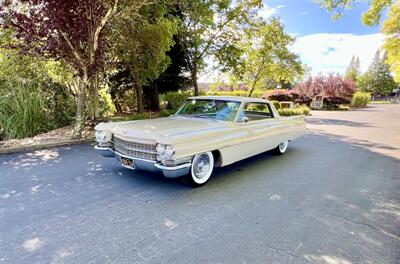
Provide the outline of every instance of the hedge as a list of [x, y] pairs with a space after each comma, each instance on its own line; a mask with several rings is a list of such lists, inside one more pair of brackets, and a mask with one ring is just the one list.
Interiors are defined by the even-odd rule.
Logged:
[[352, 98], [351, 105], [351, 106], [356, 107], [365, 107], [370, 102], [371, 96], [369, 93], [361, 92], [357, 92], [355, 93], [354, 94]]
[[[193, 91], [191, 90], [185, 90], [183, 91], [179, 90], [181, 91], [172, 92], [168, 92], [160, 95], [160, 100], [163, 108], [167, 110], [177, 110], [183, 103], [188, 97], [193, 96]], [[206, 93], [201, 91], [200, 95], [204, 95], [225, 96], [238, 96], [247, 97], [247, 91], [244, 91], [241, 90], [237, 91], [217, 91], [211, 92], [211, 91]], [[252, 92], [252, 97], [257, 98], [262, 98], [262, 97], [267, 91], [257, 91], [259, 90]]]
[[303, 115], [309, 115], [310, 110], [308, 107], [304, 106], [298, 106], [300, 107], [292, 108], [287, 108], [279, 109], [278, 112], [281, 116], [286, 116]]
[[[248, 91], [239, 90], [237, 91], [220, 91], [208, 92], [207, 95], [224, 96], [238, 96], [247, 97]], [[262, 98], [263, 95], [270, 90], [264, 91], [256, 90], [255, 92], [254, 90], [251, 97], [258, 98]]]

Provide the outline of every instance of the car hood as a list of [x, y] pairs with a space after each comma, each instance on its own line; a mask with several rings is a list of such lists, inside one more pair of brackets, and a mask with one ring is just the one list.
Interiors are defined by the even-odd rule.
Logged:
[[108, 130], [116, 136], [124, 139], [142, 142], [142, 141], [152, 143], [156, 142], [168, 144], [173, 144], [179, 141], [180, 143], [186, 139], [184, 138], [192, 138], [200, 134], [204, 135], [204, 131], [212, 132], [213, 131], [222, 129], [227, 126], [232, 125], [232, 122], [216, 121], [208, 119], [188, 117], [178, 116], [169, 116], [171, 117], [133, 121], [109, 123], [102, 123], [95, 127], [98, 130]]

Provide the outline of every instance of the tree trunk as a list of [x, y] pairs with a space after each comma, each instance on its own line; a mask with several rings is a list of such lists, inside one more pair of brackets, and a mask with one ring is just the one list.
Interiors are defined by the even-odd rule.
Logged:
[[191, 71], [191, 76], [192, 82], [194, 89], [194, 95], [197, 96], [199, 95], [199, 89], [197, 79], [197, 63], [194, 63], [193, 67]]
[[85, 114], [86, 106], [86, 95], [88, 83], [88, 79], [86, 71], [84, 71], [83, 76], [77, 78], [77, 92], [76, 101], [77, 109], [76, 116], [75, 125], [73, 133], [73, 138], [76, 139], [80, 139], [82, 136], [82, 132], [84, 128], [84, 124], [86, 116]]
[[148, 109], [152, 111], [159, 111], [160, 109], [158, 83], [156, 80], [152, 82], [149, 88], [151, 89], [145, 89], [147, 96], [148, 105]]
[[91, 121], [94, 121], [98, 119], [99, 117], [99, 99], [98, 90], [99, 84], [98, 73], [96, 73], [93, 78], [89, 85], [90, 89], [89, 90], [89, 94], [90, 98], [88, 100], [89, 116]]
[[252, 84], [252, 85], [247, 94], [248, 97], [251, 97], [255, 87], [255, 80]]
[[144, 112], [144, 100], [143, 89], [142, 85], [139, 80], [135, 80], [135, 84], [136, 100], [137, 98], [136, 103], [137, 113], [139, 114]]
[[117, 98], [115, 91], [111, 90], [110, 93], [111, 99], [115, 107], [117, 114], [122, 114], [122, 108], [120, 103], [118, 99]]

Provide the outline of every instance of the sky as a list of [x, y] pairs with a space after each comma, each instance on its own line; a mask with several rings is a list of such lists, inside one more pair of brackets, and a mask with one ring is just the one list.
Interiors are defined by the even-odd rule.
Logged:
[[[379, 49], [383, 43], [384, 38], [380, 31], [380, 26], [364, 26], [361, 22], [361, 15], [368, 10], [368, 5], [367, 1], [354, 3], [352, 9], [345, 10], [343, 17], [337, 20], [332, 20], [331, 15], [324, 9], [320, 8], [318, 4], [310, 0], [264, 0], [263, 5], [258, 14], [267, 20], [273, 16], [279, 17], [285, 27], [285, 31], [296, 38], [295, 44], [290, 49], [300, 57], [301, 61], [311, 67], [313, 76], [319, 73], [344, 73], [353, 55], [359, 56], [361, 65], [361, 70], [366, 71], [377, 49]], [[200, 78], [204, 80], [216, 78], [211, 77], [213, 74], [208, 73]]]
[[285, 31], [296, 37], [296, 41], [291, 50], [300, 56], [302, 61], [312, 68], [312, 73], [316, 74], [320, 72], [325, 73], [335, 72], [344, 73], [353, 55], [359, 56], [361, 64], [361, 70], [365, 71], [370, 63], [377, 49], [381, 47], [384, 39], [379, 26], [364, 26], [361, 22], [361, 15], [368, 10], [368, 2], [360, 2], [354, 3], [352, 9], [345, 10], [343, 17], [337, 20], [332, 20], [331, 14], [314, 2], [305, 0], [288, 0], [284, 1], [264, 0], [264, 6], [259, 14], [265, 18], [277, 15], [285, 26]]

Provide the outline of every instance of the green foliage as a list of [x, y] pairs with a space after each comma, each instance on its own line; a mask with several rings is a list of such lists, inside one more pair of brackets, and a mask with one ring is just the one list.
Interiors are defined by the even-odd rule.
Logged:
[[64, 126], [69, 125], [74, 122], [76, 111], [76, 106], [74, 97], [70, 93], [66, 88], [67, 87], [57, 83], [49, 82], [44, 84], [38, 83], [41, 87], [37, 91], [38, 95], [42, 97], [44, 101], [48, 116], [50, 119], [51, 127], [59, 128]]
[[367, 106], [370, 101], [371, 97], [372, 96], [368, 93], [361, 92], [357, 92], [355, 93], [354, 93], [351, 104], [352, 107], [363, 107]]
[[[158, 3], [149, 6], [142, 11], [140, 17], [131, 16], [128, 9], [116, 18], [111, 29], [109, 42], [112, 43], [111, 48], [112, 53], [122, 64], [124, 69], [129, 72], [131, 78], [132, 86], [135, 90], [136, 96], [136, 110], [139, 113], [144, 111], [144, 98], [143, 85], [147, 85], [159, 77], [162, 72], [166, 70], [170, 62], [170, 58], [165, 54], [173, 46], [173, 36], [177, 31], [177, 24], [176, 20], [164, 17], [165, 9]], [[117, 106], [118, 112], [120, 111], [118, 104]]]
[[368, 92], [374, 95], [385, 95], [383, 96], [389, 95], [392, 91], [397, 86], [393, 79], [393, 78], [390, 72], [389, 66], [386, 62], [386, 53], [381, 57], [379, 50], [376, 53], [374, 58], [367, 72], [358, 78], [356, 85], [358, 90], [364, 92]]
[[161, 103], [165, 108], [167, 110], [177, 110], [183, 103], [188, 97], [192, 96], [192, 92], [189, 90], [184, 90], [186, 91], [168, 92], [160, 95], [160, 99]]
[[235, 57], [239, 57], [240, 52], [234, 44], [238, 38], [238, 33], [239, 29], [244, 28], [248, 21], [254, 13], [256, 7], [260, 5], [260, 0], [241, 0], [237, 1], [227, 0], [206, 0], [202, 1], [196, 0], [185, 0], [180, 2], [179, 7], [177, 11], [182, 13], [182, 21], [179, 32], [179, 40], [186, 49], [187, 56], [186, 57], [188, 67], [190, 71], [193, 84], [196, 95], [198, 92], [197, 79], [197, 75], [205, 66], [205, 59], [213, 55], [219, 62], [222, 69], [235, 67], [238, 61]]
[[400, 5], [392, 5], [389, 10], [387, 18], [383, 24], [382, 28], [382, 32], [387, 35], [385, 40], [384, 47], [387, 53], [387, 62], [390, 66], [390, 67], [394, 74], [395, 81], [400, 84], [400, 34], [399, 36], [400, 28]]
[[0, 99], [0, 124], [6, 139], [30, 137], [42, 132], [46, 132], [50, 129], [54, 128], [52, 121], [45, 107], [44, 99], [39, 92], [39, 88], [33, 86], [23, 85], [19, 83], [12, 84], [8, 83], [8, 85], [14, 85], [8, 89], [9, 93], [2, 93]]
[[[73, 122], [76, 111], [76, 107], [74, 98], [65, 83], [70, 77], [60, 63], [31, 56], [23, 56], [12, 50], [0, 49], [0, 94], [1, 98], [0, 103], [1, 120], [0, 123], [6, 138], [18, 138], [35, 135], [41, 132], [71, 124]], [[13, 104], [14, 96], [16, 103]]]
[[112, 115], [116, 110], [114, 104], [110, 95], [107, 91], [107, 89], [103, 89], [105, 88], [99, 90], [99, 110], [100, 116], [102, 116], [104, 117]]
[[[238, 91], [210, 91], [206, 94], [208, 95], [223, 96], [238, 96], [247, 97], [248, 95], [248, 91], [240, 90], [236, 90]], [[264, 91], [260, 90], [257, 90], [252, 93], [251, 97], [258, 98], [262, 98], [264, 94], [273, 90], [268, 90]]]
[[[183, 90], [185, 91], [169, 92], [160, 95], [160, 100], [163, 107], [167, 110], [172, 110], [174, 111], [178, 109], [183, 103], [187, 98], [193, 95], [191, 91], [189, 90]], [[238, 96], [247, 97], [247, 91], [243, 91], [239, 90], [237, 91], [211, 91], [207, 92], [207, 95], [214, 96]], [[257, 98], [262, 98], [266, 91], [258, 91], [258, 90], [253, 92], [252, 97]], [[202, 95], [206, 95], [203, 93], [199, 94]]]
[[276, 109], [278, 110], [282, 107], [281, 106], [279, 101], [271, 101]]
[[391, 101], [389, 100], [381, 100], [377, 101], [378, 100], [374, 101], [371, 101], [370, 104], [391, 104]]
[[267, 22], [263, 20], [258, 21], [246, 30], [239, 45], [243, 52], [239, 69], [234, 73], [241, 77], [246, 84], [250, 87], [249, 92], [250, 96], [254, 90], [261, 88], [266, 80], [273, 80], [277, 82], [287, 83], [295, 80], [297, 76], [302, 74], [303, 68], [299, 61], [299, 57], [289, 50], [289, 46], [295, 41], [290, 35], [284, 32], [283, 24], [276, 17]]
[[[362, 15], [362, 20], [363, 24], [368, 25], [377, 25], [381, 17], [384, 8], [389, 6], [393, 4], [397, 0], [371, 0], [369, 3], [369, 10]], [[358, 1], [352, 0], [317, 0], [321, 7], [322, 7], [333, 13], [333, 19], [339, 19], [343, 14], [345, 9], [350, 9], [353, 3]]]
[[360, 62], [359, 57], [353, 56], [349, 65], [347, 69], [346, 68], [345, 77], [346, 78], [352, 79], [355, 83], [357, 81], [358, 77], [360, 74]]
[[283, 108], [278, 110], [279, 115], [284, 116], [304, 115], [309, 115], [310, 109], [306, 106], [297, 106], [299, 107], [291, 108]]
[[159, 117], [167, 117], [174, 114], [175, 112], [175, 110], [169, 110], [163, 109], [165, 110], [161, 110], [159, 113]]

